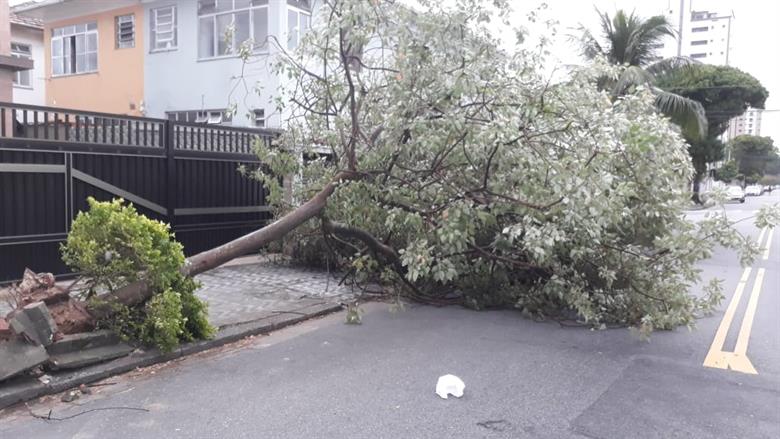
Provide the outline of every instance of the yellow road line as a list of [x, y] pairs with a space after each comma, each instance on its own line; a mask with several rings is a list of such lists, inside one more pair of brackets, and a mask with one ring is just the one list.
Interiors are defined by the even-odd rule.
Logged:
[[[773, 228], [769, 230], [769, 232], [766, 244], [762, 258], [764, 260], [768, 260], [773, 236], [774, 228]], [[760, 240], [759, 243], [760, 245]]]
[[[723, 347], [752, 270], [752, 267], [746, 267], [738, 283], [733, 296], [725, 312], [703, 364], [706, 367], [727, 369], [750, 374], [758, 374], [747, 356], [747, 349], [751, 331], [756, 312], [765, 274], [765, 268], [759, 268], [741, 325], [734, 351], [730, 352], [724, 352]], [[762, 256], [765, 261], [768, 257], [773, 232], [770, 228], [767, 245]], [[768, 229], [763, 227], [757, 241], [760, 250], [765, 235]]]
[[753, 322], [757, 308], [758, 300], [761, 290], [765, 273], [765, 268], [758, 268], [756, 278], [751, 294], [735, 347], [735, 353], [746, 355], [748, 344]]
[[704, 366], [724, 369], [728, 367], [728, 360], [722, 356], [722, 350], [729, 329], [752, 269], [751, 267], [745, 268], [737, 286], [734, 294], [724, 314], [724, 316], [717, 330], [709, 351], [703, 364]]

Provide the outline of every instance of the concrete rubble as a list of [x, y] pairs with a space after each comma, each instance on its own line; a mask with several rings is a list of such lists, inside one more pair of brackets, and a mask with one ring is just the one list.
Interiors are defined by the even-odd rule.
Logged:
[[74, 315], [85, 312], [80, 304], [70, 298], [68, 291], [55, 285], [54, 277], [48, 273], [37, 274], [29, 270], [25, 270], [23, 280], [18, 284], [9, 288], [9, 295], [14, 309], [4, 318], [0, 318], [0, 382], [29, 371], [41, 365], [49, 370], [74, 369], [128, 355], [134, 348], [120, 341], [118, 337], [109, 331], [100, 331], [72, 334], [79, 330], [90, 330], [92, 327], [75, 327], [69, 323]]
[[38, 345], [48, 346], [54, 342], [54, 338], [58, 331], [57, 326], [49, 312], [45, 303], [41, 302], [36, 302], [27, 305], [13, 313], [11, 318], [9, 324], [13, 332], [33, 344]]
[[32, 345], [20, 339], [14, 339], [9, 341], [0, 342], [0, 382], [6, 379], [33, 368], [46, 362], [49, 357], [44, 347], [40, 345]]

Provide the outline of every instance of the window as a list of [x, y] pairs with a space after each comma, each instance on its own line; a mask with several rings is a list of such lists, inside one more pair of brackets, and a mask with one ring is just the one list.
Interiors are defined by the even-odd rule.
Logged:
[[697, 53], [689, 55], [691, 58], [696, 59], [704, 58], [707, 56], [706, 53]]
[[264, 109], [255, 109], [253, 113], [254, 113], [254, 125], [257, 127], [264, 128], [266, 125], [266, 121], [264, 111]]
[[52, 29], [51, 52], [52, 76], [58, 76], [94, 72], [98, 70], [97, 49], [98, 41], [97, 22], [81, 24]]
[[135, 37], [134, 14], [117, 16], [115, 20], [116, 36], [116, 48], [131, 48], [135, 46]]
[[199, 31], [198, 42], [198, 56], [202, 59], [229, 55], [236, 52], [239, 46], [247, 40], [253, 40], [255, 51], [267, 47], [268, 25], [268, 0], [198, 0]]
[[693, 32], [704, 32], [708, 30], [708, 27], [704, 26], [705, 27], [694, 27], [690, 30]]
[[[310, 21], [310, 12], [298, 7], [288, 6], [288, 37], [287, 45], [290, 50], [295, 49], [298, 45], [302, 36], [309, 27]], [[290, 3], [303, 6], [300, 1], [294, 2], [287, 1]]]
[[[31, 77], [31, 70], [16, 71], [12, 81], [14, 86], [32, 88]], [[30, 45], [11, 42], [11, 56], [21, 58], [31, 59], [32, 58]]]
[[692, 46], [705, 45], [707, 44], [707, 40], [697, 40], [695, 41], [691, 41], [691, 44]]
[[153, 9], [151, 10], [150, 19], [150, 51], [172, 50], [177, 48], [177, 31], [176, 6], [169, 6]]
[[216, 109], [212, 110], [200, 110], [178, 111], [166, 112], [167, 118], [172, 121], [183, 122], [211, 124], [228, 124], [232, 122], [232, 117], [222, 109]]

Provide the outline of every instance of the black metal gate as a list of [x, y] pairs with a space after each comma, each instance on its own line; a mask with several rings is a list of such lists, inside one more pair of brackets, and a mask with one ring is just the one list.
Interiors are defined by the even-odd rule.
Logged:
[[251, 151], [256, 139], [267, 142], [276, 134], [272, 131], [177, 122], [167, 120], [5, 103], [0, 103], [0, 282], [19, 279], [25, 267], [60, 274], [69, 272], [60, 259], [59, 247], [66, 237], [72, 221], [78, 212], [87, 208], [86, 197], [91, 196], [103, 201], [121, 197], [134, 204], [138, 211], [152, 218], [170, 223], [188, 255], [219, 245], [263, 225], [270, 217], [262, 185], [237, 173], [239, 164], [257, 164], [257, 158]]

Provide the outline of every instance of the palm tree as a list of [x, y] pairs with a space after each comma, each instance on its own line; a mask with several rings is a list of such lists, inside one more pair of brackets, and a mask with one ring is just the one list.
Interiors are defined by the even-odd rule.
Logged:
[[697, 62], [686, 57], [674, 57], [659, 60], [655, 54], [658, 47], [666, 36], [675, 36], [674, 28], [664, 16], [655, 16], [644, 20], [633, 12], [627, 15], [623, 10], [617, 10], [613, 18], [597, 9], [600, 18], [601, 32], [601, 39], [597, 38], [584, 26], [579, 27], [581, 34], [575, 41], [579, 44], [583, 55], [590, 60], [603, 55], [610, 63], [627, 66], [617, 80], [604, 80], [601, 85], [610, 92], [614, 98], [621, 96], [637, 85], [643, 84], [651, 89], [656, 96], [655, 104], [659, 111], [667, 116], [682, 129], [684, 136], [690, 139], [700, 139], [705, 137], [707, 132], [707, 122], [702, 105], [696, 101], [661, 89], [655, 86], [663, 77], [674, 74], [691, 67]]

